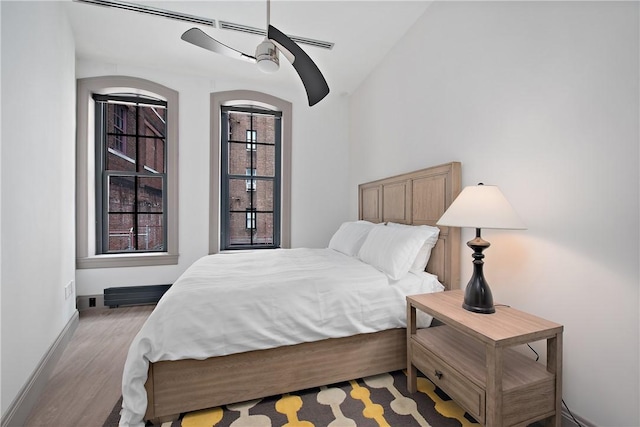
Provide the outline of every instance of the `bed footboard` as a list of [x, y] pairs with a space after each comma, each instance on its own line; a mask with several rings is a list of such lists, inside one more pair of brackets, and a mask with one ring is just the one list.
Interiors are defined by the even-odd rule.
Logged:
[[164, 361], [151, 364], [146, 385], [148, 404], [145, 420], [159, 420], [176, 419], [181, 413], [290, 392], [406, 368], [406, 329], [402, 328], [342, 338], [333, 339], [199, 360]]

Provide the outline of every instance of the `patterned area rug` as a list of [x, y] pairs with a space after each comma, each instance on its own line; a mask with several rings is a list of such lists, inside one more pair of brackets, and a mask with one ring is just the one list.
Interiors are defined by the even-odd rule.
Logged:
[[[472, 418], [443, 392], [427, 379], [422, 377], [418, 377], [418, 393], [410, 394], [407, 389], [405, 372], [397, 371], [362, 379], [231, 405], [183, 414], [180, 419], [171, 423], [165, 423], [160, 427], [256, 427], [260, 426], [315, 427], [323, 426], [336, 427], [369, 427], [386, 426], [397, 427], [424, 426], [440, 427], [479, 426]], [[103, 427], [113, 427], [118, 425], [119, 413], [121, 402], [118, 402]]]

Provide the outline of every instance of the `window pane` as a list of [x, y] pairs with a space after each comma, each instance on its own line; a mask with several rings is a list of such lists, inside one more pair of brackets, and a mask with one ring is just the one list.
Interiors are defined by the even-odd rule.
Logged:
[[247, 215], [246, 210], [242, 212], [234, 212], [230, 213], [230, 219], [228, 231], [229, 237], [229, 243], [232, 245], [251, 245], [251, 236], [254, 230], [247, 228]]
[[251, 208], [252, 186], [252, 179], [229, 179], [229, 211], [238, 210], [243, 210], [247, 208]]
[[132, 176], [108, 176], [108, 192], [109, 196], [108, 207], [109, 212], [135, 212], [135, 178]]
[[163, 177], [138, 177], [138, 212], [144, 212], [163, 213]]
[[269, 180], [256, 180], [253, 203], [255, 204], [252, 207], [260, 211], [273, 211], [273, 202], [274, 196], [273, 181]]
[[138, 250], [147, 250], [160, 251], [164, 250], [164, 239], [163, 218], [163, 214], [140, 214], [138, 217], [138, 224], [137, 228], [138, 232]]
[[110, 134], [124, 134], [135, 135], [136, 123], [136, 109], [133, 105], [114, 103], [107, 103], [107, 125], [106, 132]]
[[275, 122], [276, 118], [271, 115], [266, 115], [254, 114], [253, 119], [253, 128], [257, 134], [257, 142], [262, 143], [275, 144]]
[[139, 109], [138, 135], [163, 137], [166, 136], [166, 127], [164, 115], [166, 109], [162, 108], [140, 106]]
[[268, 245], [272, 245], [274, 241], [273, 235], [274, 231], [273, 222], [273, 214], [256, 212], [255, 214], [255, 229], [248, 228], [248, 212], [233, 212], [230, 216], [229, 238], [231, 246]]
[[109, 135], [107, 137], [106, 170], [117, 171], [135, 171], [135, 164], [136, 152], [135, 137], [128, 137], [120, 135]]
[[254, 165], [257, 169], [257, 176], [275, 177], [275, 145], [258, 145], [257, 149], [255, 154]]
[[232, 211], [253, 208], [261, 210], [273, 211], [274, 207], [274, 182], [270, 180], [255, 179], [248, 178], [246, 179], [229, 179], [229, 210]]
[[235, 112], [229, 112], [228, 119], [229, 141], [236, 141], [247, 142], [247, 131], [251, 131], [251, 115], [247, 113]]
[[274, 243], [273, 232], [274, 234], [273, 219], [273, 213], [262, 213], [258, 212], [256, 215], [256, 229], [254, 233], [253, 240], [254, 244], [263, 245], [270, 245]]
[[135, 215], [131, 214], [116, 214], [108, 214], [108, 251], [130, 251], [135, 249], [134, 222]]
[[245, 175], [245, 169], [250, 167], [251, 163], [251, 156], [255, 156], [254, 152], [251, 148], [251, 143], [248, 150], [247, 144], [243, 142], [243, 143], [229, 143], [228, 168], [228, 173], [231, 175]]
[[140, 138], [139, 141], [140, 146], [139, 151], [140, 172], [163, 173], [165, 172], [164, 164], [165, 160], [164, 139], [157, 138]]
[[245, 144], [231, 143], [229, 146], [228, 171], [229, 175], [246, 175], [246, 170], [251, 168], [256, 169], [256, 176], [271, 177], [275, 177], [275, 146], [257, 145], [255, 150], [247, 150]]

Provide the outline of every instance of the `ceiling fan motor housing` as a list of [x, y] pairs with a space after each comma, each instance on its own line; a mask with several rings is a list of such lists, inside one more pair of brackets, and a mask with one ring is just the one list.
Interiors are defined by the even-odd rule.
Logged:
[[271, 73], [277, 71], [279, 68], [279, 58], [278, 51], [273, 42], [267, 39], [266, 39], [257, 46], [255, 56], [257, 63], [259, 69], [264, 72]]

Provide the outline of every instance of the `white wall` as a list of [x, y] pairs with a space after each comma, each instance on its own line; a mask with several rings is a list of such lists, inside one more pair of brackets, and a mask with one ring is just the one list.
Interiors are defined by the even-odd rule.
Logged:
[[[2, 245], [0, 239], [0, 307], [2, 302], [1, 298], [2, 268]], [[1, 135], [0, 138], [0, 189], [2, 189], [2, 152]], [[0, 195], [0, 236], [2, 236], [2, 198]], [[4, 415], [5, 412], [2, 405], [2, 391], [0, 386], [0, 416]], [[2, 366], [2, 342], [0, 339], [0, 366]], [[0, 103], [0, 129], [2, 129], [2, 107]], [[2, 21], [2, 8], [0, 4], [0, 24]], [[0, 369], [0, 385], [2, 382], [2, 372], [1, 368]], [[2, 46], [2, 35], [0, 30], [0, 46]], [[2, 61], [2, 57], [0, 54], [0, 71], [2, 69], [1, 65]], [[0, 98], [1, 96], [1, 87], [0, 89]], [[1, 318], [0, 320], [0, 329], [1, 327]], [[1, 71], [0, 72], [0, 80], [1, 78]]]
[[75, 261], [74, 187], [75, 183], [75, 103], [74, 42], [66, 17], [57, 2], [1, 2], [2, 70], [2, 143], [1, 183], [2, 229], [1, 242], [2, 266], [1, 277], [2, 397], [1, 406], [3, 415], [75, 312], [75, 294], [65, 299], [64, 286], [74, 279]]
[[344, 184], [347, 180], [347, 98], [332, 94], [312, 108], [308, 107], [303, 86], [299, 80], [293, 80], [288, 88], [277, 88], [216, 77], [213, 70], [210, 78], [148, 69], [122, 64], [110, 64], [80, 58], [76, 70], [78, 78], [105, 75], [127, 75], [147, 79], [179, 91], [179, 244], [180, 256], [179, 265], [130, 268], [82, 269], [76, 271], [78, 295], [102, 294], [105, 287], [172, 283], [192, 262], [208, 253], [209, 141], [209, 97], [211, 92], [241, 89], [262, 91], [293, 102], [292, 181], [292, 247], [325, 247], [332, 233], [348, 215], [348, 197]]
[[[1, 298], [2, 268], [2, 245], [0, 240], [0, 307], [2, 302]], [[2, 187], [2, 152], [1, 135], [0, 138], [0, 190]], [[2, 198], [0, 195], [0, 236], [2, 236]], [[0, 386], [0, 416], [4, 415], [4, 410], [2, 404], [2, 391]], [[2, 365], [2, 343], [0, 339], [0, 368]], [[0, 103], [0, 129], [2, 129], [2, 107]], [[0, 24], [2, 21], [2, 8], [0, 4]], [[2, 35], [0, 30], [0, 46], [2, 46]], [[1, 66], [2, 62], [2, 57], [0, 54], [0, 70], [3, 70]], [[1, 385], [2, 374], [1, 367], [0, 370], [0, 383]], [[0, 89], [0, 98], [1, 96], [1, 87]], [[1, 318], [0, 320], [0, 329], [1, 327]], [[0, 72], [0, 80], [1, 78], [1, 71]]]
[[[166, 283], [172, 283], [194, 260], [208, 253], [209, 139], [209, 93], [237, 89], [261, 90], [293, 102], [292, 247], [326, 247], [331, 234], [348, 215], [347, 178], [347, 98], [332, 94], [313, 108], [308, 108], [302, 83], [294, 79], [287, 88], [276, 88], [227, 79], [197, 76], [75, 58], [73, 37], [60, 2], [1, 2], [2, 34], [2, 63], [12, 65], [2, 69], [2, 161], [1, 165], [2, 291], [2, 413], [6, 410], [75, 311], [75, 295], [101, 294], [106, 287]], [[100, 75], [128, 75], [148, 79], [177, 90], [180, 96], [179, 211], [180, 260], [177, 266], [75, 270], [75, 79]], [[75, 279], [75, 294], [64, 299], [64, 285]]]
[[[496, 300], [564, 324], [564, 397], [573, 412], [600, 426], [640, 426], [639, 403], [639, 124], [639, 2], [435, 2], [350, 99], [350, 189], [354, 189], [357, 183], [455, 160], [463, 163], [463, 187], [481, 182], [498, 185], [528, 225], [528, 231], [483, 231], [483, 236], [493, 244], [486, 252], [485, 272]], [[471, 251], [463, 244], [463, 283], [471, 276]], [[356, 217], [356, 190], [351, 192], [351, 217]], [[463, 241], [471, 239], [473, 230], [463, 230]]]

